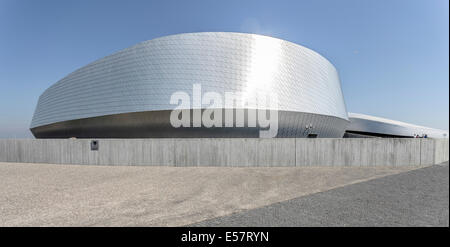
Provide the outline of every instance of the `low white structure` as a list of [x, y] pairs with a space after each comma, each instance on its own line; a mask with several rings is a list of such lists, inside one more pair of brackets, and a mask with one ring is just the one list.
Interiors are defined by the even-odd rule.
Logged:
[[349, 126], [347, 128], [347, 133], [365, 135], [369, 136], [392, 137], [416, 137], [414, 136], [424, 137], [425, 135], [430, 138], [448, 138], [448, 131], [441, 130], [407, 123], [378, 117], [355, 113], [348, 113], [350, 122]]

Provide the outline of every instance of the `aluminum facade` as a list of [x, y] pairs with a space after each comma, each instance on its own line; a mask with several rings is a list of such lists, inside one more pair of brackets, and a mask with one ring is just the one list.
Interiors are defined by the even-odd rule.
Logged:
[[349, 115], [350, 123], [347, 128], [347, 131], [367, 133], [372, 133], [388, 135], [410, 137], [417, 135], [421, 136], [425, 134], [431, 138], [448, 138], [448, 132], [443, 130], [435, 129], [427, 127], [415, 125], [407, 123], [383, 118], [361, 114], [355, 113], [348, 113]]
[[[117, 114], [88, 118], [65, 121], [43, 126], [37, 127], [31, 130], [36, 138], [66, 138], [70, 137], [85, 138], [206, 138], [256, 138], [260, 137], [260, 130], [265, 128], [253, 127], [236, 128], [232, 127], [210, 128], [176, 128], [172, 127], [168, 120], [170, 116], [171, 111], [166, 111], [149, 111]], [[342, 119], [334, 117], [310, 113], [290, 112], [280, 111], [278, 114], [278, 126], [277, 137], [285, 138], [300, 137], [306, 137], [310, 134], [316, 134], [320, 137], [342, 137], [345, 128], [349, 122]], [[304, 128], [312, 124], [315, 128], [311, 129]]]
[[[269, 95], [276, 95], [279, 100], [278, 110], [288, 112], [314, 114], [334, 117], [341, 121], [339, 134], [335, 130], [325, 137], [340, 137], [344, 132], [348, 117], [337, 71], [331, 63], [319, 54], [309, 49], [290, 42], [266, 36], [251, 34], [215, 32], [211, 33], [189, 33], [163, 37], [141, 43], [98, 60], [73, 72], [50, 87], [40, 97], [31, 124], [31, 129], [38, 127], [79, 119], [90, 118], [124, 113], [173, 110], [176, 106], [169, 103], [173, 92], [184, 91], [192, 96], [192, 85], [200, 82], [203, 92], [213, 91], [223, 95], [227, 92], [237, 92], [244, 96], [254, 92], [263, 92]], [[224, 108], [234, 108], [230, 104]], [[324, 127], [323, 132], [330, 133]]]

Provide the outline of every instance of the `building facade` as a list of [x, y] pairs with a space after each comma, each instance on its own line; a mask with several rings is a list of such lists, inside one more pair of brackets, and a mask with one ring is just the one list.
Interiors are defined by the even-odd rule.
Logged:
[[346, 136], [353, 137], [388, 137], [407, 138], [418, 137], [441, 138], [448, 138], [448, 131], [441, 130], [407, 123], [384, 118], [378, 117], [355, 113], [348, 113], [350, 122], [346, 131]]
[[[150, 40], [120, 51], [89, 64], [73, 72], [51, 86], [40, 97], [32, 121], [30, 129], [36, 138], [128, 138], [167, 137], [260, 137], [260, 130], [267, 127], [259, 124], [253, 125], [249, 123], [249, 117], [244, 120], [244, 126], [240, 126], [236, 123], [237, 111], [243, 111], [247, 117], [252, 110], [275, 110], [264, 105], [248, 103], [248, 99], [253, 95], [261, 94], [268, 98], [276, 98], [277, 137], [343, 137], [349, 121], [337, 70], [329, 61], [319, 54], [305, 47], [279, 39], [260, 35], [239, 33], [206, 32], [173, 35]], [[211, 105], [201, 102], [196, 104], [195, 85], [201, 88], [201, 93], [210, 92], [223, 96], [230, 92], [237, 96], [233, 102], [223, 101], [219, 108], [233, 111], [233, 126], [207, 127], [203, 125], [195, 127], [174, 127], [170, 120], [171, 114], [176, 109], [187, 110], [192, 123], [196, 110], [203, 112]], [[178, 92], [185, 93], [191, 99], [190, 104], [183, 106], [171, 103], [171, 98]]]

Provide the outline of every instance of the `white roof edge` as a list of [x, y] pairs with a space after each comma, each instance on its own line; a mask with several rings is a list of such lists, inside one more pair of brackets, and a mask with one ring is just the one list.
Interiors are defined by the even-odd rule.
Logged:
[[351, 118], [358, 118], [363, 119], [380, 122], [396, 125], [400, 125], [401, 126], [417, 128], [428, 129], [437, 131], [446, 132], [448, 133], [448, 130], [444, 130], [417, 125], [390, 119], [379, 117], [368, 115], [358, 113], [354, 113], [348, 112], [348, 117]]

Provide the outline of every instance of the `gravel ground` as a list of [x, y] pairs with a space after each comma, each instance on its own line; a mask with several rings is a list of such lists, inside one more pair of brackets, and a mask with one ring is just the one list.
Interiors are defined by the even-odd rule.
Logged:
[[444, 226], [449, 227], [449, 164], [447, 162], [442, 164], [376, 179], [305, 196], [259, 208], [197, 223], [193, 226]]
[[373, 167], [277, 167], [255, 168], [185, 167], [90, 166], [41, 164], [0, 163], [0, 226], [179, 226], [227, 215], [245, 210], [257, 208], [278, 202], [359, 182], [407, 171], [415, 168]]

